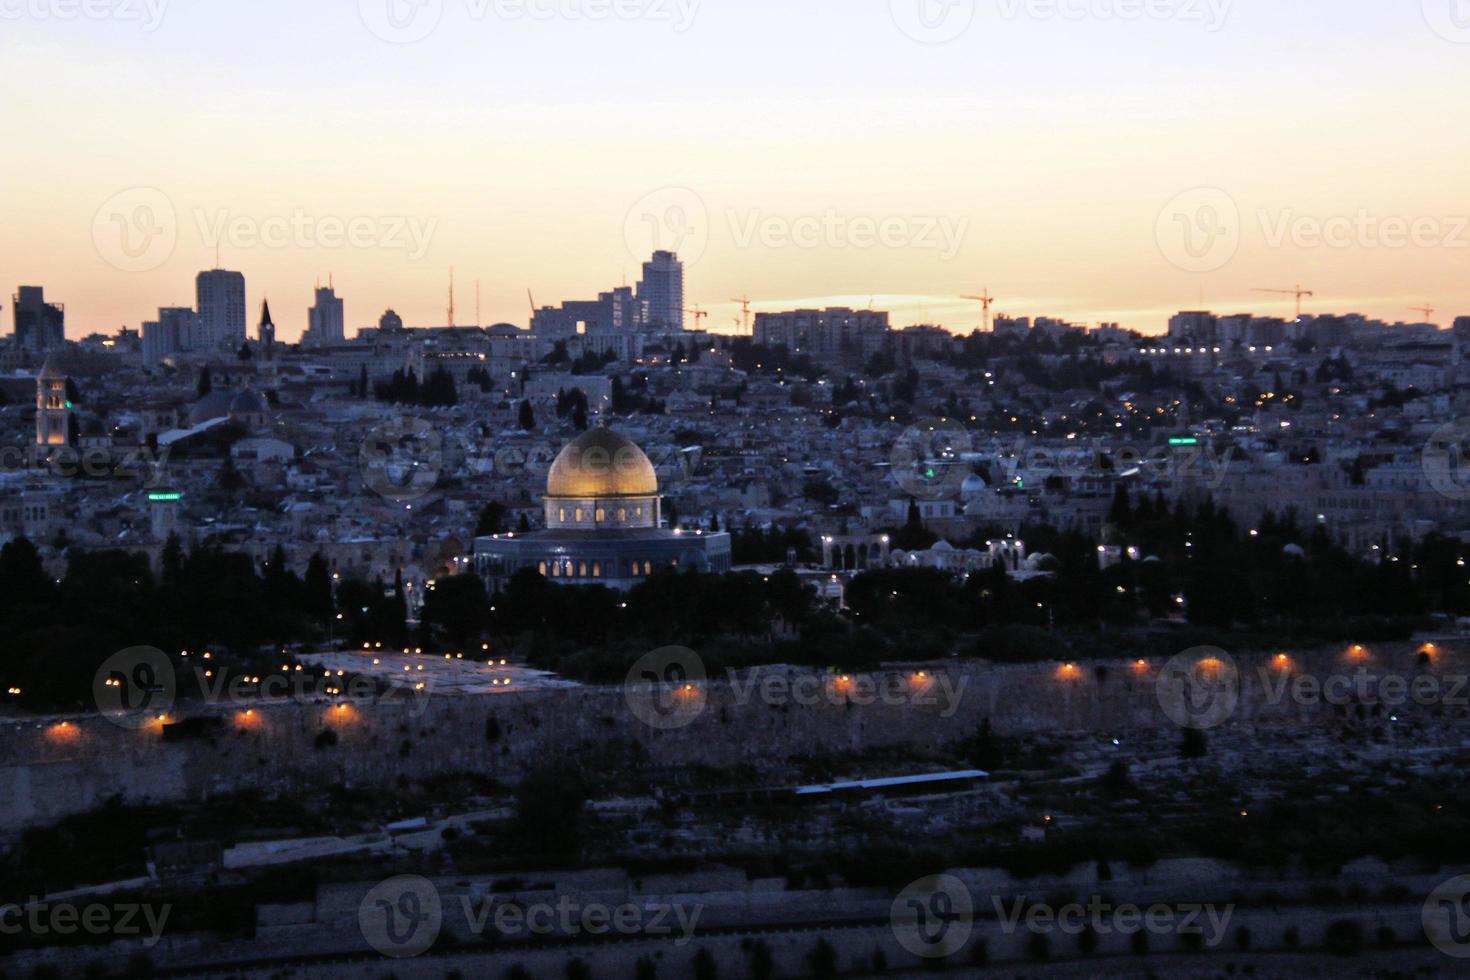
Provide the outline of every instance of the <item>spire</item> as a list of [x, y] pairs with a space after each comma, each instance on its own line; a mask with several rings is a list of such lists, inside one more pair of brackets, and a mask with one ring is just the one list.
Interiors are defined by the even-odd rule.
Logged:
[[269, 309], [268, 299], [263, 302], [262, 317], [260, 323], [262, 326], [269, 325], [274, 326]]

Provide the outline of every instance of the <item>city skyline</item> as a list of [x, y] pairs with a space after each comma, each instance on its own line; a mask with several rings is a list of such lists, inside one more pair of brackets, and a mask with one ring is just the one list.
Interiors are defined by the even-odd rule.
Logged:
[[[628, 282], [655, 246], [682, 252], [689, 270], [688, 303], [709, 311], [708, 328], [732, 331], [743, 295], [765, 308], [879, 305], [901, 323], [935, 322], [964, 333], [981, 323], [980, 308], [959, 298], [988, 288], [1001, 298], [994, 312], [1106, 322], [1159, 334], [1173, 311], [1198, 307], [1289, 315], [1293, 300], [1252, 291], [1303, 284], [1317, 293], [1315, 310], [1356, 311], [1393, 322], [1428, 304], [1443, 324], [1470, 310], [1470, 244], [1459, 185], [1465, 138], [1445, 125], [1465, 49], [1435, 0], [1370, 10], [1178, 2], [1156, 17], [1070, 16], [1024, 1], [979, 7], [954, 39], [916, 38], [899, 2], [790, 10], [770, 4], [642, 4], [640, 18], [517, 15], [502, 5], [443, 4], [426, 37], [385, 39], [373, 4], [233, 11], [177, 0], [156, 21], [18, 16], [1, 76], [16, 84], [40, 70], [55, 83], [6, 111], [12, 130], [54, 133], [12, 145], [10, 164], [51, 178], [12, 207], [12, 235], [0, 261], [15, 282], [45, 284], [80, 333], [138, 325], [160, 307], [185, 305], [195, 273], [218, 265], [247, 272], [251, 306], [272, 298], [287, 342], [300, 338], [315, 279], [333, 276], [348, 304], [348, 333], [392, 307], [414, 324], [443, 321], [449, 268], [458, 269], [458, 308], [466, 319], [480, 281], [482, 321], [525, 323], [528, 287], [543, 305]], [[152, 207], [167, 251], [113, 251], [141, 207]], [[1207, 236], [1224, 208], [1228, 254], [1180, 252], [1178, 216]], [[609, 46], [622, 53], [609, 68], [574, 64]], [[302, 215], [309, 233], [288, 230], [282, 248], [261, 241]], [[366, 245], [323, 246], [353, 225]], [[645, 218], [679, 215], [656, 241]], [[877, 71], [850, 63], [843, 50], [864, 50]], [[1310, 64], [1299, 57], [1303, 38], [1317, 40]], [[269, 28], [288, 18], [296, 28], [284, 39]], [[1397, 226], [1424, 231], [1394, 246]], [[783, 65], [775, 78], [754, 69], [762, 61]], [[1372, 139], [1361, 138], [1365, 112], [1375, 119]]]

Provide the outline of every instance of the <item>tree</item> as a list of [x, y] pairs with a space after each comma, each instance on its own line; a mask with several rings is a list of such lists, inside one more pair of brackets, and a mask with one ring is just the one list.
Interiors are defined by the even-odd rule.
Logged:
[[432, 633], [441, 633], [452, 645], [463, 648], [475, 645], [490, 623], [490, 605], [484, 582], [476, 575], [471, 573], [438, 580], [425, 597], [422, 615], [424, 628]]
[[475, 534], [477, 538], [504, 533], [506, 529], [506, 510], [503, 504], [497, 501], [491, 501], [481, 510]]
[[812, 968], [812, 977], [833, 977], [837, 975], [837, 962], [836, 951], [830, 942], [825, 938], [819, 938], [808, 958]]
[[587, 796], [579, 774], [567, 766], [551, 765], [530, 773], [517, 788], [517, 828], [524, 841], [540, 855], [575, 855], [580, 851], [586, 813]]
[[520, 429], [526, 432], [531, 432], [535, 431], [536, 425], [534, 412], [529, 400], [523, 400], [520, 405], [519, 412], [519, 419], [518, 424]]
[[333, 613], [334, 607], [333, 585], [330, 571], [324, 557], [319, 551], [310, 559], [303, 581], [303, 604], [306, 611], [318, 620], [325, 620]]
[[770, 980], [774, 975], [774, 962], [771, 950], [768, 944], [763, 941], [756, 941], [750, 950], [749, 973], [751, 980]]
[[197, 383], [197, 393], [198, 397], [202, 398], [212, 392], [212, 382], [211, 371], [209, 367], [205, 366], [202, 370]]

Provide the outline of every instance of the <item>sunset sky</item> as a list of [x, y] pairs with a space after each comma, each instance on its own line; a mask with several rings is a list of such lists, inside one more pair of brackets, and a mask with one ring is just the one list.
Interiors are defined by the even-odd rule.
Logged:
[[[1442, 325], [1470, 312], [1470, 131], [1464, 124], [1470, 68], [1470, 16], [1456, 22], [1457, 0], [1200, 0], [1156, 1], [1167, 17], [1118, 18], [1119, 0], [979, 0], [970, 27], [944, 44], [910, 36], [912, 0], [602, 0], [627, 15], [594, 20], [577, 0], [429, 0], [417, 11], [403, 0], [87, 0], [115, 16], [69, 18], [80, 0], [0, 0], [3, 232], [0, 236], [0, 321], [9, 333], [12, 287], [36, 283], [68, 308], [68, 336], [138, 325], [163, 305], [194, 305], [193, 275], [213, 265], [217, 236], [223, 266], [246, 273], [252, 321], [267, 296], [285, 339], [300, 336], [315, 280], [332, 277], [346, 303], [349, 334], [393, 306], [412, 326], [444, 323], [449, 269], [456, 269], [458, 322], [475, 322], [475, 280], [483, 284], [483, 322], [528, 322], [527, 289], [545, 306], [632, 281], [653, 238], [645, 213], [667, 220], [660, 242], [686, 253], [688, 300], [711, 310], [708, 327], [733, 330], [738, 296], [749, 294], [757, 310], [832, 304], [892, 309], [896, 325], [931, 321], [966, 332], [980, 323], [980, 307], [958, 297], [990, 288], [998, 312], [1162, 330], [1171, 311], [1196, 308], [1289, 315], [1295, 301], [1251, 290], [1300, 284], [1317, 292], [1305, 309], [1412, 320], [1426, 303]], [[934, 16], [968, 17], [967, 0], [927, 0]], [[385, 41], [395, 23], [422, 39]]]

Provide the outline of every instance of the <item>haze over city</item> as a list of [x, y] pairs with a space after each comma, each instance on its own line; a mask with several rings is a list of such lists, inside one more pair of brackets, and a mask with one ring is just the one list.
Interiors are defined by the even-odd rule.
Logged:
[[[1468, 135], [1456, 125], [1466, 47], [1439, 24], [1435, 0], [1375, 4], [1199, 2], [1165, 5], [1159, 17], [1098, 2], [958, 4], [959, 36], [932, 44], [905, 33], [905, 13], [882, 1], [633, 3], [629, 17], [572, 4], [429, 4], [426, 37], [384, 31], [383, 4], [173, 1], [156, 7], [126, 4], [115, 18], [8, 16], [0, 46], [0, 84], [26, 97], [6, 99], [6, 183], [42, 170], [49, 181], [8, 197], [0, 263], [14, 281], [45, 281], [84, 331], [136, 327], [160, 306], [188, 300], [194, 271], [220, 264], [248, 273], [251, 304], [270, 298], [285, 340], [299, 337], [315, 280], [331, 277], [348, 301], [348, 334], [392, 306], [414, 325], [444, 323], [450, 267], [456, 269], [459, 323], [472, 321], [478, 279], [483, 323], [527, 321], [527, 288], [545, 305], [635, 279], [650, 241], [627, 241], [630, 212], [659, 192], [697, 203], [685, 229], [705, 243], [700, 256], [676, 236], [690, 272], [690, 301], [709, 311], [708, 329], [734, 331], [740, 296], [765, 309], [877, 304], [901, 323], [938, 323], [962, 333], [981, 325], [980, 307], [959, 297], [991, 289], [998, 313], [1109, 322], [1156, 334], [1180, 307], [1284, 316], [1294, 301], [1252, 291], [1303, 284], [1318, 294], [1308, 309], [1414, 321], [1408, 307], [1470, 308], [1470, 242], [1463, 177]], [[1159, 218], [1181, 192], [1219, 187], [1239, 209], [1239, 250], [1207, 273], [1179, 267], [1158, 241]], [[176, 244], [142, 271], [122, 271], [98, 250], [93, 223], [113, 196], [139, 187], [161, 191]], [[363, 247], [289, 235], [282, 246], [260, 244], [250, 230], [300, 215], [309, 223], [378, 221]], [[1382, 223], [1431, 221], [1427, 238], [1385, 246]], [[1343, 240], [1320, 244], [1310, 230], [1338, 218], [1353, 222]], [[864, 242], [860, 223], [899, 222], [895, 239]], [[415, 220], [428, 234], [399, 240], [382, 221]], [[839, 230], [802, 239], [803, 226], [832, 217]], [[929, 221], [950, 223], [955, 243], [924, 233]], [[418, 26], [419, 8], [405, 5], [402, 23]]]

